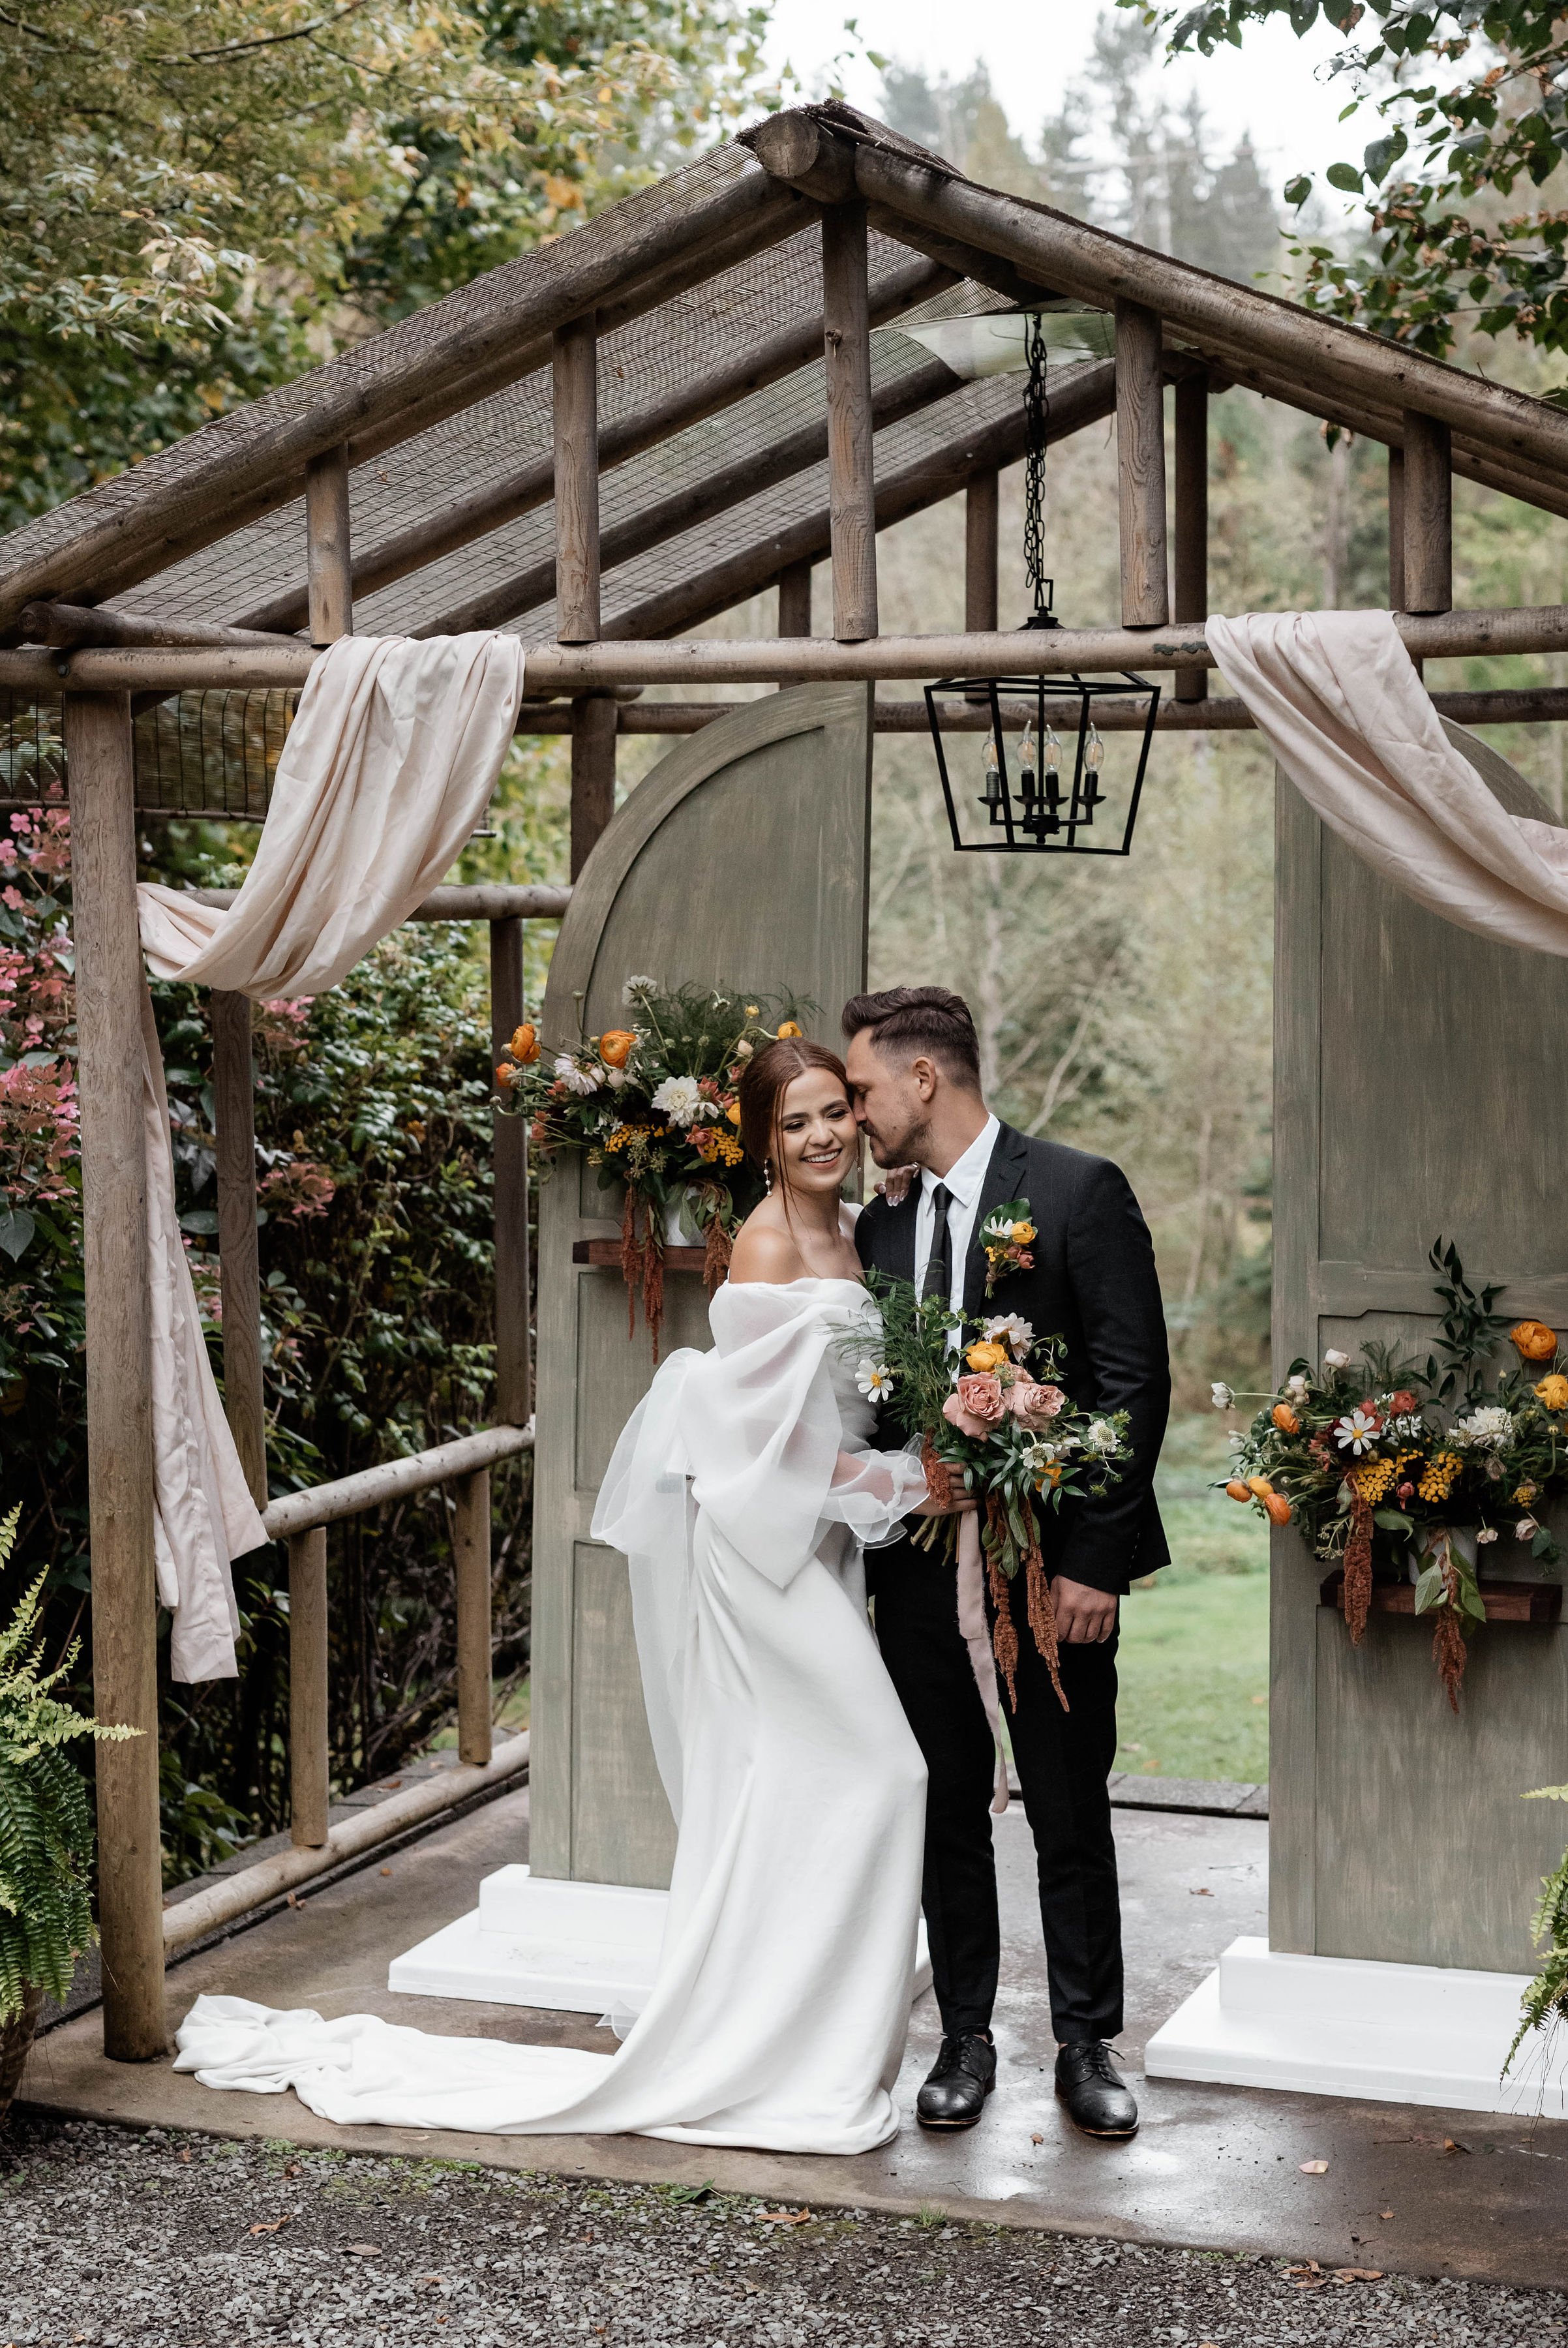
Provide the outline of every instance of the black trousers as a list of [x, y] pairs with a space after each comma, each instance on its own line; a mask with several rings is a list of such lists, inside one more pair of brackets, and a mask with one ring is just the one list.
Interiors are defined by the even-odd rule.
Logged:
[[[866, 1554], [880, 1648], [927, 1765], [929, 1776], [923, 1900], [943, 2029], [952, 2034], [989, 2027], [997, 1985], [1000, 1941], [990, 1818], [995, 1749], [957, 1619], [955, 1566], [932, 1558], [906, 1539]], [[1016, 1706], [1001, 1693], [1026, 1811], [1035, 1842], [1053, 2028], [1058, 2041], [1115, 2037], [1123, 2026], [1123, 1976], [1117, 1868], [1108, 1788], [1116, 1746], [1116, 1643], [1061, 1647], [1061, 1678], [1071, 1709], [1064, 1715], [1028, 1630], [1019, 1588], [1013, 1609], [1021, 1647]]]

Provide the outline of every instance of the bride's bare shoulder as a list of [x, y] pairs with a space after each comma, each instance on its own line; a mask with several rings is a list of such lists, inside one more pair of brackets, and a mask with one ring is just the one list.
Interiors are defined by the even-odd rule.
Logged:
[[770, 1202], [764, 1202], [746, 1220], [735, 1240], [727, 1273], [732, 1283], [787, 1284], [810, 1275], [798, 1246], [786, 1225], [769, 1210]]

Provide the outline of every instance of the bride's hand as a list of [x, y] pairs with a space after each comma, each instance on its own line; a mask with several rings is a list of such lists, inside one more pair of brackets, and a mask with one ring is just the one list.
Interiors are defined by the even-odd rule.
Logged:
[[889, 1206], [895, 1207], [903, 1203], [920, 1171], [918, 1165], [912, 1164], [889, 1169], [875, 1187]]
[[960, 1491], [944, 1500], [929, 1496], [912, 1512], [916, 1516], [928, 1519], [974, 1512], [977, 1504], [974, 1494]]

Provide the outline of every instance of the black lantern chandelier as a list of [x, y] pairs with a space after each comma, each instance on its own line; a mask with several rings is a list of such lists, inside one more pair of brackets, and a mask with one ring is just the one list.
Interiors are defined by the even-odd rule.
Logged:
[[[942, 679], [925, 688], [927, 712], [955, 851], [1029, 852], [1127, 856], [1130, 849], [1161, 688], [1143, 676], [1127, 670], [1100, 676], [1018, 675]], [[1027, 368], [1025, 558], [1035, 605], [1020, 633], [1057, 629], [1053, 581], [1046, 576], [1042, 509], [1047, 427], [1047, 338], [1040, 312], [1025, 313], [1023, 347]], [[979, 751], [971, 770], [970, 745], [976, 712], [983, 713]], [[1098, 719], [1112, 717], [1115, 754], [1108, 767], [1108, 744]]]

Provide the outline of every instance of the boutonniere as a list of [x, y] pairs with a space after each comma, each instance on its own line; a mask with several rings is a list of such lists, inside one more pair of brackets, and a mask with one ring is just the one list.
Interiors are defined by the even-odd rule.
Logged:
[[979, 1238], [988, 1263], [985, 1295], [989, 1300], [998, 1280], [1010, 1272], [1033, 1270], [1034, 1259], [1029, 1251], [1037, 1232], [1026, 1198], [999, 1204], [984, 1220]]

